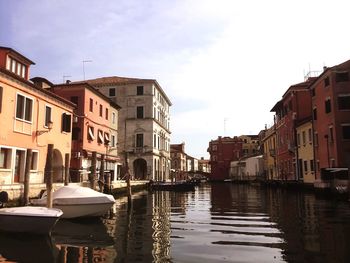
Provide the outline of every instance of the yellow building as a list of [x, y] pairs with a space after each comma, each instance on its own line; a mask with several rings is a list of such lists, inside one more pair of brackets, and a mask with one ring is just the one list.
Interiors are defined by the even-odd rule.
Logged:
[[312, 127], [312, 123], [311, 119], [299, 123], [296, 127], [297, 139], [297, 149], [298, 163], [297, 161], [298, 176], [299, 180], [305, 183], [309, 184], [313, 184], [315, 180], [314, 161], [313, 142], [312, 133], [313, 135]]
[[274, 125], [268, 129], [265, 130], [265, 133], [263, 139], [262, 137], [262, 141], [264, 152], [264, 163], [266, 171], [266, 179], [269, 180], [278, 180], [277, 164], [276, 157], [276, 134], [275, 127]]

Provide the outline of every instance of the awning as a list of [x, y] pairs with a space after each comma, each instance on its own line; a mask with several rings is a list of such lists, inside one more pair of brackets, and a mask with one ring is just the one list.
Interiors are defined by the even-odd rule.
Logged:
[[99, 139], [102, 144], [104, 140], [103, 138], [103, 134], [102, 131], [99, 131], [98, 134]]
[[94, 140], [95, 138], [93, 132], [92, 127], [88, 127], [88, 133], [91, 140]]

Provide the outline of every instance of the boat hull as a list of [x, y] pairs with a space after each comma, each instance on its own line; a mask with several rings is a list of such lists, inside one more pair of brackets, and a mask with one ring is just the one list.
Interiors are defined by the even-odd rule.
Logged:
[[38, 234], [44, 235], [49, 234], [56, 223], [58, 221], [59, 217], [36, 216], [14, 215], [0, 215], [0, 231], [5, 232], [25, 233]]
[[114, 204], [112, 201], [111, 203], [91, 204], [92, 203], [86, 204], [54, 204], [54, 208], [57, 208], [63, 211], [63, 213], [62, 218], [66, 218], [67, 219], [71, 218], [88, 217], [97, 217], [102, 216], [108, 212], [113, 205]]

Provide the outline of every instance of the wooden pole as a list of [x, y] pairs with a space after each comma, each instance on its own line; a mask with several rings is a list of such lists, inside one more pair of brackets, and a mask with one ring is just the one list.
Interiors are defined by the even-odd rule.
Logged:
[[128, 203], [128, 207], [130, 210], [132, 203], [132, 194], [131, 190], [130, 175], [128, 163], [128, 154], [126, 150], [124, 154], [125, 160], [125, 174], [127, 186], [127, 191]]
[[24, 193], [22, 202], [24, 206], [27, 206], [29, 203], [29, 193], [30, 175], [30, 171], [32, 160], [32, 151], [31, 149], [27, 149], [26, 161], [25, 165], [24, 182]]
[[54, 145], [52, 144], [48, 144], [48, 149], [47, 153], [46, 166], [45, 172], [46, 182], [47, 200], [47, 206], [48, 208], [52, 208], [52, 194], [53, 176], [53, 149]]
[[101, 154], [100, 170], [100, 178], [99, 178], [101, 182], [102, 180], [103, 184], [100, 190], [102, 191], [100, 192], [103, 192], [105, 187], [104, 187], [106, 182], [105, 177], [104, 171], [105, 169], [104, 170], [105, 155], [103, 154]]
[[97, 154], [95, 150], [94, 152], [92, 152], [91, 170], [90, 179], [90, 184], [92, 189], [95, 189], [96, 183], [96, 168], [97, 158]]
[[66, 153], [65, 156], [65, 170], [64, 185], [68, 185], [70, 180], [69, 168], [70, 164], [69, 166], [70, 162], [70, 158], [69, 153]]

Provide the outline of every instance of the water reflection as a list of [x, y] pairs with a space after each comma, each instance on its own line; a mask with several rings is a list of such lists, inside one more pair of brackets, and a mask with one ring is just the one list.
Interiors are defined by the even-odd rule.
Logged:
[[329, 200], [311, 194], [301, 193], [279, 189], [270, 189], [256, 186], [238, 185], [222, 183], [202, 185], [193, 192], [145, 192], [134, 194], [132, 208], [128, 209], [126, 198], [119, 198], [116, 204], [107, 216], [98, 221], [59, 221], [52, 234], [52, 238], [26, 237], [0, 234], [0, 262], [44, 262], [67, 263], [96, 262], [253, 262], [350, 262], [350, 208], [349, 203]]
[[34, 263], [39, 263], [56, 262], [59, 252], [56, 246], [52, 242], [51, 237], [47, 236], [24, 235], [22, 234], [10, 234], [0, 233], [0, 262], [11, 262]]

